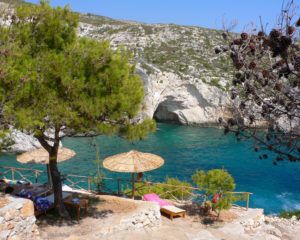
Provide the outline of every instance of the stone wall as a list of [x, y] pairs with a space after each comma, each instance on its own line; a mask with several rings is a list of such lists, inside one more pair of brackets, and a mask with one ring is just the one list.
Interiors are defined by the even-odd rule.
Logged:
[[107, 237], [111, 234], [114, 234], [118, 232], [124, 231], [128, 231], [143, 229], [152, 229], [161, 226], [161, 217], [160, 208], [158, 204], [150, 202], [139, 201], [135, 201], [130, 199], [121, 199], [124, 201], [133, 202], [136, 206], [135, 210], [125, 214], [120, 214], [106, 222], [102, 227], [100, 232], [94, 233], [94, 235], [100, 238]]
[[35, 239], [39, 239], [39, 233], [37, 227], [35, 223], [36, 219], [34, 215], [34, 207], [32, 201], [26, 199], [20, 198], [11, 197], [11, 196], [0, 195], [0, 240], [20, 240]]

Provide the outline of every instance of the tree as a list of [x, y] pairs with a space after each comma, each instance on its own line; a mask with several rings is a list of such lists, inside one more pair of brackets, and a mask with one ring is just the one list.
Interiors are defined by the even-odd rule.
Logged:
[[[234, 110], [234, 117], [226, 120], [220, 119], [225, 128], [225, 133], [230, 132], [234, 132], [238, 139], [251, 138], [255, 140], [255, 151], [268, 150], [275, 153], [275, 158], [273, 162], [276, 165], [278, 161], [287, 160], [294, 162], [300, 161], [300, 145], [299, 141], [300, 133], [300, 95], [299, 91], [300, 85], [300, 56], [299, 33], [300, 19], [295, 22], [295, 6], [292, 0], [283, 7], [276, 27], [268, 33], [263, 23], [258, 31], [255, 27], [248, 32], [244, 32], [239, 36], [228, 31], [223, 32], [224, 42], [224, 46], [220, 46], [215, 49], [216, 53], [229, 55], [235, 70], [235, 74], [230, 91], [231, 98], [235, 101]], [[260, 159], [268, 158], [268, 154], [262, 152]], [[261, 131], [260, 127], [266, 127], [265, 131]]]
[[221, 210], [230, 208], [233, 200], [234, 200], [231, 192], [235, 190], [235, 185], [233, 177], [224, 169], [214, 169], [206, 172], [199, 170], [195, 172], [192, 177], [193, 182], [197, 185], [200, 190], [204, 191], [205, 195], [210, 199], [213, 199], [216, 194], [219, 196], [218, 200], [213, 203], [213, 208], [218, 211], [218, 217], [221, 211]]
[[57, 154], [63, 131], [70, 135], [78, 133], [93, 132], [97, 134], [119, 134], [133, 139], [144, 137], [146, 133], [155, 130], [155, 123], [151, 120], [146, 120], [142, 123], [132, 120], [139, 110], [143, 95], [143, 86], [141, 81], [134, 71], [134, 65], [130, 64], [131, 56], [123, 48], [113, 52], [106, 41], [99, 42], [91, 39], [77, 37], [78, 15], [74, 13], [67, 7], [51, 8], [48, 2], [42, 1], [37, 5], [21, 5], [11, 14], [5, 17], [9, 20], [9, 24], [0, 26], [0, 95], [3, 123], [12, 125], [16, 128], [34, 135], [49, 154], [49, 164], [55, 198], [55, 204], [61, 216], [66, 216], [66, 212], [62, 201], [62, 190], [60, 173], [57, 167]]

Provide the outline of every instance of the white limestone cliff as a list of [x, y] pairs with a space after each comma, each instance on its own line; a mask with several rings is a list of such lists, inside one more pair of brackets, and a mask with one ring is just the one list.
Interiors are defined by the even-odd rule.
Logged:
[[202, 81], [193, 77], [183, 79], [175, 73], [158, 71], [153, 74], [147, 75], [143, 69], [137, 66], [137, 72], [143, 80], [145, 88], [145, 96], [144, 105], [142, 110], [145, 115], [151, 118], [153, 117], [160, 121], [173, 122], [183, 124], [212, 125], [217, 124], [219, 118], [229, 114], [227, 108], [229, 101], [227, 94], [219, 88], [203, 83]]

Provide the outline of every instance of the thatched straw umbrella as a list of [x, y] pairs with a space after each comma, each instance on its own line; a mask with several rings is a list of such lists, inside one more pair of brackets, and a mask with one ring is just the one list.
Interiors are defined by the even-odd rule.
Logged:
[[154, 154], [148, 153], [139, 152], [134, 150], [128, 152], [115, 155], [108, 157], [103, 161], [103, 167], [111, 171], [120, 172], [132, 173], [132, 197], [134, 197], [134, 173], [140, 173], [156, 169], [160, 167], [164, 164], [164, 159], [159, 156]]
[[[21, 163], [29, 163], [46, 164], [47, 166], [48, 179], [51, 185], [52, 183], [49, 168], [49, 153], [43, 148], [39, 148], [28, 152], [26, 152], [17, 156], [17, 160]], [[62, 162], [71, 158], [75, 156], [76, 154], [73, 150], [66, 148], [60, 147], [58, 150], [58, 155], [57, 160], [58, 162]]]

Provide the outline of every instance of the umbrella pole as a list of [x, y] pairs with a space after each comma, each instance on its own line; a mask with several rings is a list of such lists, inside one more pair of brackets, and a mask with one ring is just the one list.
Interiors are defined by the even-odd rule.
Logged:
[[134, 177], [134, 173], [132, 173], [132, 199], [134, 199], [135, 191], [135, 183], [134, 185], [135, 180]]

